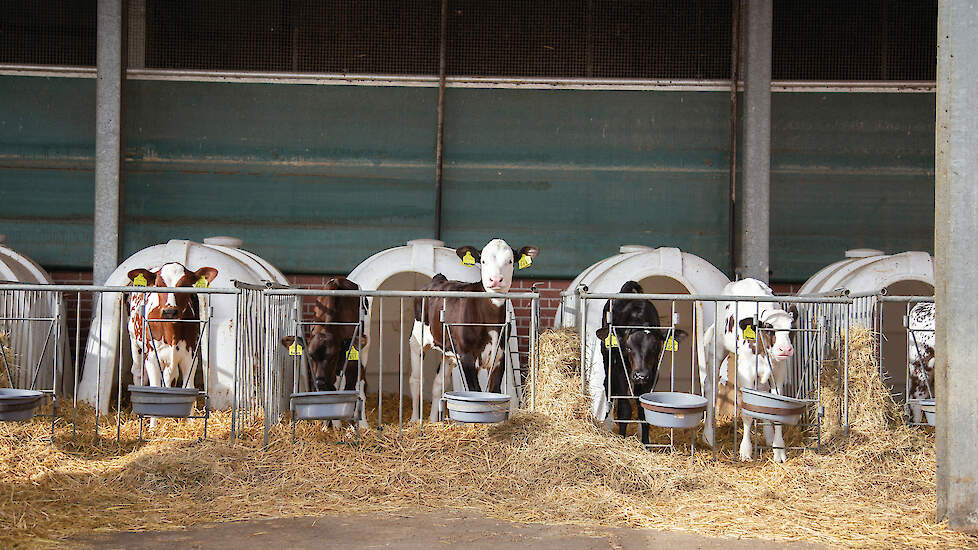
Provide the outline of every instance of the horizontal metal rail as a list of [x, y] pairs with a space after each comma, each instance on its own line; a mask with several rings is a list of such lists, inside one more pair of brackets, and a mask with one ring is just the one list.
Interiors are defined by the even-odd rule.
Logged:
[[293, 289], [269, 289], [264, 292], [268, 295], [283, 296], [316, 296], [375, 297], [403, 298], [416, 297], [449, 298], [469, 298], [523, 300], [531, 300], [539, 297], [538, 293], [505, 293], [450, 291], [407, 291], [385, 290], [338, 290], [304, 289], [291, 288]]
[[934, 296], [880, 296], [879, 299], [882, 302], [909, 303], [932, 303], [936, 300]]
[[53, 285], [18, 283], [0, 283], [0, 291], [12, 290], [17, 291], [66, 292], [93, 292], [116, 293], [130, 293], [134, 294], [149, 293], [210, 294], [234, 295], [239, 294], [239, 289], [217, 288], [179, 287], [148, 287], [85, 285]]
[[589, 293], [583, 290], [580, 294], [583, 299], [595, 300], [606, 300], [610, 299], [617, 300], [662, 300], [685, 301], [699, 301], [718, 302], [723, 301], [746, 302], [806, 303], [851, 304], [852, 300], [848, 297], [790, 296], [740, 296], [718, 295], [673, 294], [619, 293]]

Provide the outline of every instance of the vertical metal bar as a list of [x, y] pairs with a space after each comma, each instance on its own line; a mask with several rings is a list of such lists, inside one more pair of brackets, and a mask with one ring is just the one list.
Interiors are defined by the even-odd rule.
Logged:
[[587, 320], [586, 315], [587, 301], [587, 297], [582, 295], [579, 291], [578, 295], [580, 302], [578, 321], [581, 355], [580, 367], [581, 385], [582, 394], [587, 395], [586, 370], [586, 328]]
[[[376, 296], [375, 300], [378, 305], [378, 351], [379, 363], [378, 386], [378, 403], [377, 407], [378, 423], [378, 437], [383, 429], [383, 420], [382, 416], [383, 406], [383, 379], [384, 357], [384, 350], [383, 346], [384, 340], [383, 326], [384, 320], [384, 307], [383, 309], [384, 299]], [[369, 328], [370, 323], [368, 318], [366, 329], [369, 337]]]
[[121, 447], [121, 396], [123, 392], [122, 375], [123, 362], [122, 357], [122, 348], [125, 322], [124, 317], [125, 296], [121, 292], [119, 295], [120, 302], [119, 321], [119, 339], [116, 347], [117, 351], [117, 431], [117, 447]]
[[446, 46], [447, 8], [448, 0], [441, 0], [440, 36], [439, 49], [439, 80], [437, 114], [436, 146], [435, 203], [435, 224], [434, 239], [441, 239], [442, 219], [443, 158], [444, 154], [444, 113], [446, 82]]
[[78, 405], [77, 401], [78, 397], [78, 373], [80, 365], [80, 326], [81, 292], [76, 292], [76, 320], [75, 343], [75, 356], [73, 378], [73, 400], [72, 437], [73, 441], [77, 439], [77, 413]]
[[745, 32], [746, 56], [744, 86], [745, 91], [744, 134], [744, 179], [740, 203], [741, 217], [741, 263], [744, 276], [756, 278], [766, 282], [769, 276], [770, 214], [771, 56], [772, 32], [772, 0], [752, 0], [746, 5]]
[[102, 0], [97, 4], [97, 26], [96, 135], [94, 238], [94, 284], [104, 284], [119, 263], [122, 239], [122, 226], [124, 162], [124, 141], [123, 137], [124, 95], [127, 52], [127, 40], [126, 15], [128, 0]]
[[99, 291], [97, 294], [99, 316], [98, 314], [98, 336], [97, 340], [99, 344], [96, 351], [97, 355], [96, 390], [95, 417], [94, 428], [95, 444], [98, 445], [98, 425], [101, 402], [101, 361], [103, 336], [102, 331], [103, 323], [104, 305], [103, 294]]
[[[401, 336], [399, 344], [399, 374], [398, 379], [399, 383], [398, 398], [399, 436], [403, 434], [403, 391], [404, 357], [404, 347], [405, 339], [403, 335], [404, 319], [404, 298], [399, 298], [400, 324], [401, 329], [400, 332]], [[409, 333], [408, 338], [413, 337]]]
[[731, 51], [730, 117], [729, 190], [728, 223], [729, 275], [732, 281], [736, 278], [737, 257], [736, 246], [736, 229], [737, 225], [736, 210], [736, 194], [738, 159], [738, 109], [738, 92], [740, 53], [740, 0], [731, 0], [732, 6]]

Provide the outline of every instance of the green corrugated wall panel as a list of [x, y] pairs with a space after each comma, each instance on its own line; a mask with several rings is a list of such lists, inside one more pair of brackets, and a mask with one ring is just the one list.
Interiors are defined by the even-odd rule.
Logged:
[[935, 106], [933, 94], [907, 93], [778, 93], [772, 97], [772, 222], [771, 259], [774, 280], [803, 281], [824, 266], [841, 258], [846, 249], [868, 246], [890, 252], [921, 250], [933, 253], [934, 209], [934, 134]]
[[454, 244], [476, 244], [496, 234], [515, 244], [537, 244], [543, 249], [532, 276], [573, 276], [592, 262], [616, 253], [621, 243], [679, 247], [701, 255], [721, 266], [727, 263], [727, 100], [723, 93], [554, 90], [489, 90], [451, 89], [447, 95], [445, 156], [451, 160], [445, 172], [445, 240]]
[[[436, 89], [418, 88], [131, 81], [128, 94], [125, 253], [171, 238], [196, 238], [231, 233], [287, 272], [344, 272], [377, 250], [432, 233], [434, 130]], [[727, 261], [727, 94], [720, 92], [643, 92], [450, 89], [447, 94], [444, 240], [452, 244], [478, 244], [493, 236], [545, 249], [530, 275], [570, 277], [624, 243], [678, 246], [724, 267]], [[933, 248], [933, 94], [778, 94], [773, 95], [772, 260], [775, 280], [801, 280], [854, 246], [874, 246], [890, 251]], [[94, 120], [94, 80], [0, 76], [0, 229], [12, 245], [52, 268], [90, 266]]]

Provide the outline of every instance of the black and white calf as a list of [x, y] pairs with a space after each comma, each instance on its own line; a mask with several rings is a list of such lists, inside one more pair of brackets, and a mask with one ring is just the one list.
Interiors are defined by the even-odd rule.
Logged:
[[[506, 300], [502, 298], [436, 298], [415, 299], [415, 321], [410, 340], [412, 370], [410, 380], [410, 388], [412, 395], [412, 421], [419, 421], [421, 410], [421, 381], [422, 352], [433, 348], [444, 354], [447, 369], [446, 378], [450, 382], [454, 367], [460, 364], [465, 383], [471, 391], [481, 390], [478, 375], [480, 367], [489, 371], [487, 391], [499, 393], [503, 376], [505, 337], [498, 328], [506, 322]], [[504, 293], [510, 291], [515, 264], [521, 268], [528, 267], [540, 250], [534, 246], [525, 246], [516, 251], [501, 239], [492, 239], [481, 251], [471, 246], [460, 247], [455, 251], [464, 265], [481, 264], [481, 281], [473, 283], [448, 280], [443, 274], [438, 274], [420, 290]], [[436, 375], [432, 389], [433, 400], [439, 400], [444, 390], [441, 375]], [[438, 421], [439, 406], [431, 407], [431, 421]], [[449, 326], [450, 341], [442, 342], [444, 325]], [[440, 315], [444, 308], [444, 320]]]
[[[602, 311], [602, 327], [595, 332], [600, 341], [605, 370], [606, 391], [612, 396], [632, 395], [641, 414], [638, 396], [654, 390], [665, 343], [670, 336], [669, 331], [662, 328], [657, 310], [651, 300], [609, 300]], [[614, 399], [616, 420], [632, 420], [632, 399]], [[642, 288], [636, 281], [628, 281], [620, 288], [620, 293], [644, 293]], [[642, 444], [649, 444], [649, 427], [647, 423], [640, 422]], [[671, 336], [677, 344], [686, 337], [687, 333], [677, 329]], [[626, 433], [627, 422], [619, 422], [619, 434], [624, 437]], [[609, 309], [611, 313], [611, 325], [608, 324]]]
[[[727, 361], [736, 356], [739, 388], [753, 388], [781, 395], [787, 375], [786, 361], [794, 352], [790, 330], [796, 324], [798, 317], [797, 307], [792, 306], [786, 310], [774, 302], [722, 301], [718, 303], [719, 316], [715, 323], [707, 329], [701, 343], [705, 350], [705, 357], [701, 356], [700, 367], [701, 386], [708, 397], [708, 407], [704, 435], [705, 442], [714, 445], [713, 425], [714, 405], [711, 399], [716, 372], [709, 372], [716, 360], [722, 358], [719, 366], [720, 384], [726, 384]], [[773, 296], [771, 289], [759, 280], [749, 278], [726, 284], [721, 294], [729, 296]], [[774, 449], [775, 462], [785, 462], [786, 456], [781, 424], [773, 428], [769, 425], [764, 426], [765, 439]], [[752, 458], [751, 432], [753, 419], [743, 414], [744, 432], [739, 452], [741, 460], [747, 461]], [[714, 334], [717, 329], [722, 331], [719, 335], [720, 351], [714, 348]]]
[[[934, 398], [935, 333], [935, 311], [933, 303], [918, 303], [910, 311], [908, 321], [908, 401], [912, 402], [927, 399]], [[914, 423], [920, 423], [922, 412], [919, 405], [911, 405], [910, 410]]]

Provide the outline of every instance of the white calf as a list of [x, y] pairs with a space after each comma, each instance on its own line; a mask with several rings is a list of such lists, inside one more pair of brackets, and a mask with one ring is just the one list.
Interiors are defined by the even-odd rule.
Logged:
[[[786, 312], [778, 303], [745, 301], [741, 302], [720, 301], [718, 305], [722, 333], [719, 338], [723, 350], [719, 368], [721, 384], [726, 384], [727, 362], [732, 356], [736, 357], [739, 388], [748, 387], [781, 395], [786, 377], [786, 361], [794, 352], [789, 331], [797, 319], [797, 310], [793, 306]], [[705, 352], [700, 355], [700, 382], [709, 400], [704, 438], [709, 444], [714, 445], [713, 418], [715, 413], [712, 398], [716, 370], [712, 370], [718, 355], [714, 345], [716, 323], [707, 329], [701, 344]], [[727, 284], [721, 294], [729, 296], [773, 296], [771, 289], [763, 282], [749, 278]], [[786, 458], [781, 425], [766, 426], [764, 430], [766, 440], [774, 449], [775, 462], [783, 462]], [[740, 449], [740, 460], [750, 460], [753, 454], [750, 436], [753, 419], [743, 414], [744, 433]]]

